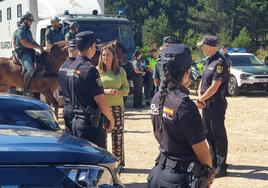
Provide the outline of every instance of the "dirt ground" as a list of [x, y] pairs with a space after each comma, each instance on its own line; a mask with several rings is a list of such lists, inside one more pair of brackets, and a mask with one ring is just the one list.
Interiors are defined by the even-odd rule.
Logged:
[[[227, 177], [216, 179], [212, 187], [215, 188], [268, 188], [268, 93], [250, 93], [243, 96], [228, 98], [228, 107], [226, 115], [226, 125], [229, 144], [227, 164], [229, 164], [228, 175]], [[125, 141], [126, 167], [121, 175], [121, 179], [127, 188], [141, 188], [146, 187], [146, 179], [148, 174], [154, 163], [154, 160], [158, 154], [158, 145], [153, 135], [149, 113], [149, 109], [141, 110], [134, 110], [127, 107], [125, 115]], [[107, 150], [111, 151], [111, 140], [109, 137], [109, 149]], [[131, 106], [131, 101], [129, 101], [127, 106]], [[190, 97], [195, 98], [195, 96]]]

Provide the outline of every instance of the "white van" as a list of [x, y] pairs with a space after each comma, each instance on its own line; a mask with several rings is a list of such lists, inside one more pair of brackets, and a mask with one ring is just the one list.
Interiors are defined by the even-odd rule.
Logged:
[[[0, 3], [0, 26], [1, 30], [0, 41], [0, 57], [11, 57], [13, 48], [12, 43], [12, 34], [17, 28], [16, 23], [24, 13], [28, 11], [32, 13], [36, 21], [32, 25], [31, 30], [35, 40], [40, 44], [44, 44], [46, 29], [50, 24], [50, 18], [53, 16], [57, 16], [62, 20], [63, 32], [65, 33], [70, 29], [69, 26], [71, 22], [78, 22], [80, 26], [80, 31], [85, 31], [87, 30], [95, 32], [98, 38], [103, 42], [107, 42], [116, 39], [120, 41], [127, 52], [129, 58], [131, 58], [135, 49], [132, 31], [128, 20], [124, 18], [104, 16], [104, 0], [5, 0]], [[98, 10], [98, 15], [92, 15], [93, 10]]]

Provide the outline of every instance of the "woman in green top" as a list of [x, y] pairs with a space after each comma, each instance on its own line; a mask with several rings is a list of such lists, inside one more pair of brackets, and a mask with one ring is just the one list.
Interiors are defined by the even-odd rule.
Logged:
[[102, 48], [99, 61], [98, 68], [100, 76], [104, 89], [105, 96], [108, 102], [112, 109], [115, 121], [115, 126], [112, 132], [112, 151], [115, 156], [120, 160], [120, 166], [125, 166], [124, 147], [123, 128], [124, 130], [124, 106], [123, 97], [128, 95], [129, 89], [126, 73], [123, 68], [119, 66], [117, 57], [116, 56], [114, 50], [110, 45], [106, 47]]

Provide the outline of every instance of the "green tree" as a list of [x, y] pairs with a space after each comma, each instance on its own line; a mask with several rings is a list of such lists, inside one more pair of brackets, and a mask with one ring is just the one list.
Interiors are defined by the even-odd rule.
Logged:
[[186, 45], [192, 48], [192, 50], [195, 50], [195, 47], [198, 41], [200, 41], [202, 38], [202, 34], [200, 33], [195, 33], [193, 29], [189, 29], [183, 41]]
[[246, 28], [244, 27], [240, 32], [239, 34], [234, 40], [231, 45], [233, 47], [240, 47], [248, 49], [251, 47], [251, 40], [250, 35]]
[[158, 18], [150, 17], [149, 18], [145, 20], [143, 28], [143, 40], [145, 45], [155, 48], [161, 46], [163, 42], [163, 37], [172, 34], [172, 30], [168, 21], [168, 17], [163, 14], [160, 14]]

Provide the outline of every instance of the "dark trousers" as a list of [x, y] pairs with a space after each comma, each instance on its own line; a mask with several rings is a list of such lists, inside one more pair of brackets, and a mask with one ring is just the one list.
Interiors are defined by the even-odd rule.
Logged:
[[71, 134], [72, 136], [72, 121], [74, 114], [73, 116], [72, 107], [73, 106], [66, 104], [64, 106], [64, 111], [63, 116], [65, 123], [65, 128], [64, 132], [67, 134]]
[[148, 103], [153, 96], [154, 90], [154, 82], [152, 77], [152, 73], [147, 72], [145, 77], [144, 80], [144, 91], [146, 103], [147, 101]]
[[224, 123], [226, 110], [227, 106], [227, 102], [226, 99], [221, 99], [223, 100], [219, 100], [212, 102], [207, 102], [206, 104], [206, 108], [202, 110], [203, 120], [207, 130], [207, 139], [210, 146], [210, 150], [212, 157], [213, 162], [213, 166], [216, 168], [217, 166], [222, 167], [226, 167], [227, 152], [228, 148], [228, 144], [227, 135]]
[[147, 188], [188, 188], [187, 182], [187, 170], [186, 170], [189, 165], [184, 164], [186, 165], [181, 166], [175, 162], [164, 160], [160, 161], [162, 160], [160, 159], [159, 163], [152, 169], [148, 177], [147, 182], [148, 180]]
[[142, 94], [143, 80], [142, 76], [137, 76], [137, 75], [133, 77], [134, 90], [133, 103], [134, 108], [135, 106], [139, 106], [142, 105]]
[[91, 126], [89, 120], [87, 120], [87, 118], [75, 116], [74, 117], [72, 121], [72, 130], [73, 136], [75, 136], [81, 138], [82, 138], [91, 142], [102, 148], [107, 149], [107, 135], [106, 130], [105, 130], [101, 127], [95, 127]]

